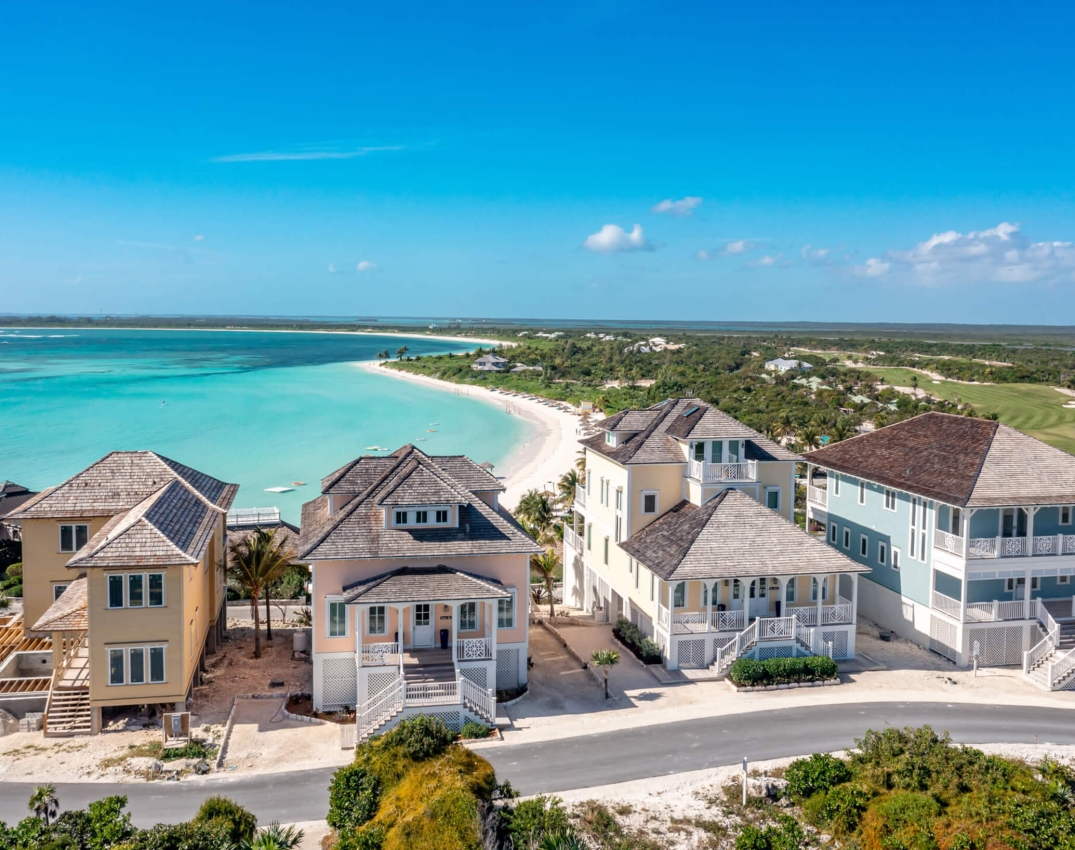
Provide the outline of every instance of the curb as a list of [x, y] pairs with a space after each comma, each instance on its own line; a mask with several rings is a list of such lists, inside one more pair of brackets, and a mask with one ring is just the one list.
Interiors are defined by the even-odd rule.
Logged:
[[284, 717], [293, 721], [317, 725], [324, 725], [330, 722], [319, 718], [303, 715], [299, 715], [292, 713], [286, 708], [287, 704], [290, 700], [291, 696], [307, 696], [307, 694], [296, 694], [288, 693], [285, 698], [284, 704], [281, 710]]
[[238, 700], [243, 699], [283, 699], [286, 714], [286, 702], [290, 695], [289, 693], [271, 693], [267, 694], [242, 694], [234, 696], [232, 707], [229, 713], [225, 728], [214, 765], [214, 770], [220, 770], [223, 766], [230, 737], [233, 728], [236, 708]]
[[763, 686], [736, 686], [729, 678], [724, 679], [731, 689], [736, 692], [759, 692], [785, 690], [789, 689], [823, 687], [833, 686], [843, 684], [839, 678], [809, 682], [791, 683]]

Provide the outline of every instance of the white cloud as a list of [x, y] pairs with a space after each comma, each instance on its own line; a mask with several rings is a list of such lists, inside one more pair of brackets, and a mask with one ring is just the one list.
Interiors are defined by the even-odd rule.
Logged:
[[696, 255], [696, 259], [700, 261], [707, 261], [711, 259], [711, 254], [707, 251], [703, 250], [699, 250]]
[[234, 154], [214, 157], [210, 161], [214, 163], [228, 163], [280, 161], [345, 160], [365, 156], [372, 153], [404, 150], [404, 145], [390, 145], [388, 146], [372, 146], [346, 150], [327, 150], [307, 149], [292, 151], [270, 151]]
[[1031, 242], [1016, 223], [1003, 222], [992, 228], [964, 233], [949, 231], [937, 234], [907, 250], [893, 250], [854, 269], [855, 273], [873, 277], [890, 271], [901, 280], [928, 286], [958, 285], [964, 283], [1075, 283], [1075, 244], [1069, 241]]
[[756, 246], [754, 242], [750, 240], [743, 239], [727, 242], [722, 252], [724, 255], [737, 255], [746, 253], [754, 249]]
[[329, 263], [328, 268], [328, 272], [331, 273], [335, 273], [337, 272], [337, 268], [335, 267], [334, 263]]
[[606, 224], [598, 232], [587, 237], [584, 243], [584, 247], [592, 251], [603, 253], [642, 251], [654, 251], [652, 244], [644, 236], [640, 224], [635, 224], [630, 234], [616, 224]]
[[809, 243], [800, 250], [800, 257], [805, 260], [819, 262], [825, 261], [829, 253], [829, 248], [813, 248]]
[[879, 258], [868, 258], [864, 264], [854, 266], [852, 271], [856, 276], [865, 277], [877, 277], [887, 274], [892, 264]]
[[193, 241], [197, 242], [201, 242], [204, 241], [204, 235], [198, 234], [193, 237]]
[[663, 200], [651, 208], [651, 212], [658, 214], [668, 214], [678, 216], [687, 216], [692, 215], [694, 209], [700, 206], [704, 200], [700, 197], [694, 196], [687, 196], [679, 200], [667, 199]]
[[365, 260], [358, 262], [356, 269], [359, 272], [363, 272], [376, 270], [379, 267], [375, 263]]

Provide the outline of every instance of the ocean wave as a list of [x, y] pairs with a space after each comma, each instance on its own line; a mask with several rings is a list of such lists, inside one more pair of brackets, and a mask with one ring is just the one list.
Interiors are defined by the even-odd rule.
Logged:
[[46, 337], [43, 335], [11, 334], [4, 334], [0, 333], [0, 337], [8, 338], [25, 339], [41, 339]]

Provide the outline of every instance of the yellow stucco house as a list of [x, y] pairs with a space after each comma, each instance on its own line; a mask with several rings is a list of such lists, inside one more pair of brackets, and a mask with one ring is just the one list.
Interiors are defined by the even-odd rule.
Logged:
[[44, 723], [46, 735], [95, 734], [115, 708], [152, 705], [181, 710], [199, 677], [206, 653], [214, 652], [224, 629], [226, 515], [238, 488], [150, 451], [112, 452], [78, 474], [26, 501], [11, 518], [20, 522], [23, 542], [24, 621], [28, 636], [50, 637], [53, 663]]

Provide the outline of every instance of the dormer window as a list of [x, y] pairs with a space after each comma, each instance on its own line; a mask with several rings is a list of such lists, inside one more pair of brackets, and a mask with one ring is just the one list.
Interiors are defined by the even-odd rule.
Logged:
[[408, 517], [408, 512], [406, 511], [397, 510], [395, 513], [395, 525], [406, 525]]
[[415, 511], [415, 524], [428, 524], [428, 511], [424, 510]]
[[396, 509], [391, 513], [394, 519], [393, 525], [397, 527], [437, 525], [449, 525], [453, 519], [450, 507], [441, 508], [424, 508], [408, 510], [404, 509]]
[[613, 446], [617, 446], [617, 438], [615, 433], [611, 431], [605, 431], [605, 441], [607, 445]]
[[435, 520], [437, 524], [446, 524], [449, 520], [449, 511], [445, 509], [438, 509], [435, 513]]

